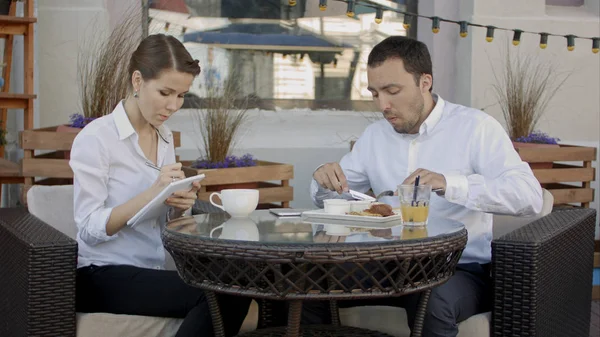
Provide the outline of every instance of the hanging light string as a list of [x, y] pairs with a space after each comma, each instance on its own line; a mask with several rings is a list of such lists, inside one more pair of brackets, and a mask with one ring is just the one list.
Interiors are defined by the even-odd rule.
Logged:
[[[387, 6], [374, 4], [364, 0], [333, 0], [347, 3], [347, 8], [346, 15], [354, 18], [356, 5], [376, 9], [375, 23], [380, 24], [383, 20], [383, 11], [390, 11], [404, 15], [403, 25], [406, 30], [410, 29], [413, 18], [424, 18], [432, 21], [432, 32], [435, 34], [440, 31], [440, 22], [453, 23], [459, 25], [459, 35], [464, 38], [468, 36], [469, 31], [469, 27], [486, 28], [486, 41], [492, 42], [494, 37], [494, 31], [498, 30], [505, 31], [513, 31], [513, 36], [512, 43], [517, 47], [520, 43], [522, 34], [534, 34], [540, 36], [540, 48], [544, 50], [547, 46], [549, 36], [561, 37], [566, 38], [567, 48], [570, 52], [575, 49], [575, 39], [592, 40], [592, 52], [596, 54], [600, 51], [600, 37], [588, 37], [578, 36], [571, 34], [563, 35], [544, 32], [539, 32], [527, 31], [519, 29], [512, 29], [487, 25], [477, 24], [462, 20], [462, 21], [451, 20], [437, 16], [429, 16], [403, 11]], [[327, 0], [319, 0], [319, 8], [323, 11], [327, 9]], [[295, 6], [297, 2], [296, 0], [288, 0], [289, 6]]]

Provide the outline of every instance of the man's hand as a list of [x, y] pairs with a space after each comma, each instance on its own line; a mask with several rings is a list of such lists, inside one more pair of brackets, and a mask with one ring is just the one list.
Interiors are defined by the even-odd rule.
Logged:
[[437, 195], [443, 195], [446, 190], [446, 182], [445, 177], [441, 174], [437, 173], [421, 168], [420, 168], [415, 171], [408, 177], [404, 180], [403, 184], [414, 184], [416, 177], [420, 176], [419, 184], [431, 185], [433, 189], [442, 189]]
[[328, 163], [319, 168], [313, 175], [313, 177], [319, 185], [330, 190], [338, 192], [340, 194], [349, 191], [348, 186], [346, 178], [344, 174], [340, 165], [334, 162], [335, 163]]

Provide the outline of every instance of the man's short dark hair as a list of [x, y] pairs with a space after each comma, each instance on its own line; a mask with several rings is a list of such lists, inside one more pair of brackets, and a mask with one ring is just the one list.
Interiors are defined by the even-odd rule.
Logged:
[[382, 64], [389, 59], [401, 59], [407, 72], [413, 75], [413, 76], [418, 87], [421, 75], [426, 74], [430, 74], [433, 78], [432, 69], [432, 61], [427, 46], [423, 43], [417, 40], [403, 36], [391, 36], [378, 43], [369, 54], [367, 66], [372, 67], [376, 67]]

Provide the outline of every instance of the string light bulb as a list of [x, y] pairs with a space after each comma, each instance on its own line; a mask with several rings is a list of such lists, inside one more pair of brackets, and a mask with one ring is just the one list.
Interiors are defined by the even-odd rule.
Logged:
[[464, 38], [468, 36], [468, 23], [465, 21], [461, 21], [459, 22], [460, 28], [460, 35], [463, 39]]
[[376, 13], [375, 19], [375, 23], [380, 24], [382, 22], [383, 14], [383, 9], [379, 8], [377, 8]]
[[496, 27], [492, 26], [487, 26], [486, 37], [486, 41], [488, 42], [492, 42], [494, 38], [494, 32]]
[[295, 0], [289, 0], [288, 2], [289, 6], [295, 6], [297, 3], [297, 1]]
[[521, 35], [523, 31], [515, 28], [513, 36], [512, 43], [514, 46], [518, 46], [520, 43]]
[[411, 27], [411, 16], [405, 13], [404, 16], [403, 23], [403, 27], [406, 31], [407, 30]]
[[567, 39], [567, 50], [572, 51], [575, 49], [575, 36], [573, 35], [569, 35], [565, 36]]
[[321, 11], [325, 11], [327, 8], [327, 0], [319, 0], [319, 8]]
[[432, 31], [435, 35], [436, 34], [440, 31], [440, 18], [436, 16], [435, 16], [431, 18], [432, 20]]
[[592, 51], [594, 54], [598, 54], [600, 50], [600, 38], [597, 37], [592, 39]]
[[347, 9], [346, 14], [347, 16], [351, 18], [355, 16], [354, 7], [355, 9], [355, 1], [351, 0], [352, 1], [348, 1]]
[[540, 33], [540, 43], [539, 45], [541, 49], [546, 49], [548, 41], [548, 33]]

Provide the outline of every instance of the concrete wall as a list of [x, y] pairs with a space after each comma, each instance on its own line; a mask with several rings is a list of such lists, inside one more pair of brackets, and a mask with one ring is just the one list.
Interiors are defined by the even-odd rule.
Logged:
[[39, 113], [41, 127], [50, 126], [68, 122], [71, 114], [80, 112], [77, 67], [78, 54], [81, 45], [88, 44], [99, 36], [106, 33], [108, 27], [109, 19], [105, 1], [91, 0], [47, 0], [39, 2], [38, 24], [39, 30], [39, 80], [40, 90], [38, 98], [41, 109]]

